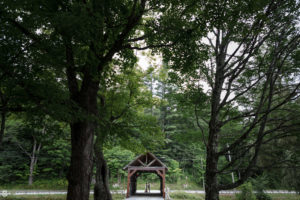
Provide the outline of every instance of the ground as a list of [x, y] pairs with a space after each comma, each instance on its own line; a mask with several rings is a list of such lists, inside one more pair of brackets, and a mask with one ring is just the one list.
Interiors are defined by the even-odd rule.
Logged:
[[163, 198], [161, 197], [156, 197], [142, 196], [133, 196], [126, 199], [129, 200], [163, 200]]
[[[0, 200], [66, 200], [66, 190], [67, 182], [54, 180], [52, 181], [43, 182], [39, 181], [35, 182], [33, 186], [28, 186], [24, 184], [16, 185], [18, 184], [8, 185], [0, 185]], [[185, 179], [183, 182], [179, 182], [176, 184], [167, 183], [167, 187], [169, 187], [172, 191], [171, 195], [172, 200], [200, 200], [204, 199], [204, 193], [203, 189], [195, 184], [188, 182], [186, 190], [190, 193], [183, 192], [183, 184], [185, 183]], [[292, 194], [270, 194], [273, 200], [300, 200], [300, 195]], [[116, 188], [111, 187], [112, 191], [123, 191], [119, 195], [114, 192], [113, 197], [114, 200], [124, 200], [125, 196], [124, 187], [125, 183]], [[1, 193], [4, 189], [14, 193], [17, 191], [21, 192], [16, 196], [11, 196], [11, 195], [6, 198], [1, 197]], [[235, 200], [235, 194], [220, 194], [220, 200]], [[40, 191], [43, 189], [44, 193], [42, 194], [31, 195], [29, 194], [25, 194], [25, 191], [30, 191], [27, 189], [34, 189]], [[142, 193], [145, 187], [145, 183], [143, 180], [139, 180], [138, 189]], [[159, 189], [159, 184], [154, 181], [151, 185], [151, 191], [153, 192]], [[56, 192], [50, 195], [49, 190]], [[30, 190], [31, 194], [35, 190]], [[277, 191], [275, 192], [287, 192], [285, 191]], [[130, 198], [129, 200], [133, 200], [137, 199]], [[93, 195], [91, 195], [91, 200], [93, 199]], [[152, 199], [148, 198], [150, 200], [154, 200], [152, 197]]]
[[[5, 198], [0, 196], [0, 200], [63, 200], [67, 199], [65, 194], [61, 195], [27, 195], [9, 196]], [[172, 200], [204, 200], [204, 194], [191, 194], [183, 192], [174, 192], [176, 193], [171, 193], [171, 196]], [[300, 200], [300, 195], [292, 194], [269, 194], [272, 198], [272, 200]], [[236, 194], [224, 194], [220, 195], [220, 200], [236, 200], [235, 195]], [[116, 200], [125, 200], [125, 195], [123, 194], [113, 194], [113, 199]], [[159, 199], [152, 198], [143, 198], [143, 200], [160, 200]], [[129, 200], [142, 200], [141, 198], [129, 198], [131, 199], [126, 199]], [[93, 200], [93, 195], [91, 195], [89, 200]]]

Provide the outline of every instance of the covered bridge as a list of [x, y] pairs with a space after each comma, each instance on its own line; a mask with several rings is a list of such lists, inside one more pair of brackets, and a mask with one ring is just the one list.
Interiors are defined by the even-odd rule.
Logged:
[[149, 152], [139, 156], [128, 164], [122, 169], [128, 171], [127, 187], [127, 192], [126, 196], [127, 198], [131, 196], [131, 195], [135, 195], [137, 190], [137, 179], [141, 174], [142, 173], [154, 173], [159, 177], [160, 181], [160, 194], [164, 199], [165, 197], [165, 174], [168, 169], [164, 163], [163, 163], [155, 156], [151, 153]]

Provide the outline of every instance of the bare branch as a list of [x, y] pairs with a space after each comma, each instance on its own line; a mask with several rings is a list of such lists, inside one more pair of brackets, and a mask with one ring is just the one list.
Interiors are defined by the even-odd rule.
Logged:
[[135, 38], [133, 38], [126, 40], [129, 42], [135, 42], [143, 40], [148, 37], [145, 35]]
[[212, 39], [207, 36], [206, 38], [207, 38], [209, 42], [211, 47], [213, 48], [216, 53], [217, 50], [215, 45], [214, 45], [212, 40], [210, 40]]
[[170, 44], [166, 44], [150, 45], [142, 47], [138, 47], [132, 46], [128, 44], [123, 46], [122, 48], [125, 49], [125, 48], [129, 49], [140, 50], [144, 50], [154, 48], [170, 47], [174, 45], [174, 43]]

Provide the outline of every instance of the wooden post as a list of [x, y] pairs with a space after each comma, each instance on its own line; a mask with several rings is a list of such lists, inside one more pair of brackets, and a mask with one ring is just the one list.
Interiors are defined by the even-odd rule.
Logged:
[[128, 167], [128, 172], [127, 187], [127, 192], [126, 197], [127, 199], [130, 195], [131, 187], [130, 188], [131, 184], [131, 176], [138, 170], [133, 170], [131, 171]]
[[165, 169], [162, 169], [162, 173], [160, 170], [156, 170], [157, 174], [161, 177], [162, 183], [162, 188], [161, 189], [163, 190], [161, 190], [163, 198], [165, 198]]
[[129, 198], [130, 188], [130, 171], [128, 168], [128, 173], [127, 186], [127, 191], [126, 198]]
[[163, 198], [165, 198], [165, 169], [163, 169], [163, 174], [162, 172], [163, 178]]

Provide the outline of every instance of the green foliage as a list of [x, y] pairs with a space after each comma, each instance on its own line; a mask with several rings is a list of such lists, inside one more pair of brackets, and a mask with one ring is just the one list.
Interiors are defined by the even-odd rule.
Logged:
[[191, 194], [190, 194], [183, 192], [178, 192], [174, 193], [171, 193], [170, 197], [175, 200], [204, 200], [204, 199], [203, 195]]
[[[179, 123], [170, 125], [170, 135], [175, 136], [177, 131], [182, 140], [184, 136], [192, 141], [199, 140], [203, 137], [208, 143], [207, 156], [216, 155], [216, 157], [206, 159], [217, 159], [218, 166], [207, 166], [208, 174], [217, 173], [219, 182], [211, 183], [227, 189], [232, 187], [229, 173], [241, 174], [236, 178], [246, 179], [251, 176], [252, 172], [265, 166], [257, 164], [257, 158], [262, 145], [277, 137], [290, 136], [286, 127], [282, 127], [281, 123], [288, 126], [292, 120], [300, 117], [292, 117], [293, 109], [289, 109], [289, 114], [272, 116], [280, 106], [279, 113], [284, 103], [295, 101], [288, 96], [289, 92], [298, 89], [299, 80], [292, 80], [295, 72], [299, 77], [299, 65], [294, 65], [293, 60], [299, 41], [299, 27], [295, 28], [294, 24], [298, 24], [299, 8], [299, 2], [292, 0], [284, 3], [271, 1], [207, 1], [202, 6], [196, 4], [192, 9], [184, 2], [178, 7], [174, 6], [175, 13], [157, 19], [158, 28], [169, 28], [171, 32], [176, 30], [171, 28], [175, 26], [180, 33], [174, 34], [158, 33], [156, 39], [167, 42], [174, 41], [172, 48], [163, 48], [162, 53], [165, 60], [169, 65], [171, 82], [175, 84], [177, 91], [181, 92], [181, 101], [195, 117], [185, 118], [181, 116], [185, 125], [192, 120], [195, 130], [185, 129], [183, 134]], [[169, 137], [168, 140], [173, 148], [177, 148], [170, 157], [183, 152], [177, 138]], [[180, 35], [189, 34], [186, 38], [173, 38]], [[177, 100], [174, 107], [178, 110], [181, 105]], [[296, 166], [293, 161], [300, 159], [290, 159], [291, 165]], [[272, 64], [276, 60], [282, 63], [279, 65]], [[275, 127], [281, 130], [277, 132], [273, 131]], [[273, 162], [278, 160], [273, 156]], [[267, 166], [273, 166], [270, 161]], [[231, 147], [227, 151], [227, 144]], [[292, 51], [287, 50], [288, 45]], [[277, 108], [279, 102], [283, 103]], [[190, 169], [189, 164], [184, 165]], [[268, 9], [273, 15], [269, 15]], [[296, 94], [295, 99], [300, 98]], [[199, 20], [190, 19], [194, 17]], [[189, 156], [180, 156], [185, 158]], [[169, 25], [170, 21], [174, 22]], [[188, 148], [184, 148], [186, 152]]]
[[168, 181], [172, 183], [176, 183], [178, 180], [179, 179], [183, 176], [182, 171], [179, 166], [179, 162], [175, 160], [171, 159], [168, 159], [166, 163], [165, 163], [168, 167], [168, 172], [166, 177]]
[[140, 175], [138, 179], [138, 187], [140, 188], [137, 188], [143, 190], [145, 189], [145, 185], [146, 183], [150, 183], [151, 185], [151, 190], [155, 190], [160, 189], [160, 183], [159, 176], [157, 174], [151, 173], [144, 173]]
[[240, 194], [239, 192], [236, 196], [238, 200], [256, 200], [256, 198], [253, 192], [253, 190], [251, 182], [247, 182], [243, 184], [240, 188]]
[[[116, 177], [124, 172], [120, 169], [133, 159], [134, 153], [155, 152], [169, 168], [168, 181], [176, 183], [183, 174], [199, 184], [202, 184], [205, 168], [206, 148], [202, 140], [208, 137], [211, 106], [218, 98], [213, 99], [213, 87], [220, 77], [216, 77], [216, 72], [220, 67], [215, 60], [222, 58], [229, 59], [232, 52], [226, 50], [224, 56], [217, 54], [234, 44], [241, 47], [220, 73], [226, 77], [220, 91], [225, 92], [231, 88], [228, 100], [251, 85], [256, 84], [228, 105], [218, 107], [217, 125], [220, 130], [217, 149], [222, 149], [236, 139], [241, 137], [241, 133], [251, 126], [252, 120], [258, 117], [257, 125], [267, 119], [265, 130], [269, 131], [281, 125], [275, 133], [281, 136], [287, 133], [294, 137], [276, 139], [273, 143], [261, 145], [261, 153], [258, 157], [258, 167], [272, 166], [274, 160], [288, 159], [288, 163], [267, 173], [268, 178], [272, 178], [264, 187], [300, 189], [300, 170], [296, 167], [299, 163], [299, 126], [293, 126], [298, 123], [299, 101], [289, 97], [290, 105], [280, 107], [278, 112], [273, 110], [266, 119], [263, 115], [268, 105], [258, 106], [260, 97], [264, 92], [263, 88], [268, 79], [268, 65], [273, 66], [272, 73], [277, 73], [269, 79], [274, 83], [275, 95], [270, 106], [273, 107], [291, 91], [299, 77], [299, 50], [297, 46], [299, 37], [298, 23], [299, 9], [299, 2], [294, 0], [280, 1], [195, 1], [191, 0], [175, 1], [147, 1], [146, 12], [142, 10], [140, 0], [136, 5], [131, 1], [108, 1], [104, 4], [99, 1], [20, 1], [2, 0], [0, 11], [0, 81], [1, 113], [6, 113], [8, 118], [6, 132], [0, 154], [0, 183], [24, 182], [28, 176], [29, 156], [34, 140], [42, 144], [34, 174], [37, 178], [65, 177], [70, 160], [70, 131], [64, 123], [85, 119], [98, 122], [97, 139], [101, 140], [100, 147], [104, 146], [104, 153], [110, 169], [111, 177]], [[73, 73], [77, 88], [81, 90], [85, 83], [97, 82], [99, 116], [92, 117], [73, 101], [72, 96], [83, 97], [85, 90], [75, 94], [70, 93], [70, 69]], [[260, 129], [254, 127], [236, 149], [231, 149], [232, 159], [240, 159], [225, 171], [241, 172], [247, 166], [255, 150], [251, 145], [259, 144], [255, 135]], [[165, 62], [161, 68], [154, 66], [144, 72], [136, 66], [137, 58], [133, 49], [141, 47], [146, 44], [152, 46], [159, 46], [164, 48], [154, 48], [151, 54], [158, 52], [162, 55]], [[229, 164], [228, 154], [218, 159], [219, 169]], [[219, 175], [220, 184], [231, 182], [230, 175]], [[202, 41], [210, 37], [213, 41], [217, 34], [220, 39], [211, 45]], [[131, 41], [143, 34], [145, 39], [137, 43]], [[256, 191], [262, 191], [261, 182], [254, 184]], [[140, 14], [146, 14], [145, 18], [129, 21]], [[66, 50], [71, 50], [72, 60], [66, 55]], [[266, 140], [276, 136], [267, 134]], [[222, 122], [235, 117], [235, 119], [227, 123]], [[262, 108], [258, 113], [254, 112], [257, 107]], [[244, 153], [245, 147], [249, 147], [249, 152]], [[267, 98], [262, 98], [262, 102], [267, 102]], [[243, 120], [240, 116], [248, 116]], [[261, 40], [263, 46], [258, 46]]]
[[[68, 182], [65, 178], [63, 179], [51, 179], [51, 177], [50, 176], [48, 180], [46, 179], [36, 180], [32, 186], [31, 185], [30, 188], [35, 189], [66, 189], [68, 184]], [[25, 188], [29, 188], [30, 187], [25, 187]]]
[[101, 111], [101, 120], [99, 131], [99, 135], [102, 140], [106, 140], [107, 145], [114, 145], [118, 144], [127, 149], [140, 153], [154, 149], [163, 144], [163, 135], [158, 125], [155, 117], [145, 112], [150, 106], [153, 99], [149, 91], [142, 80], [147, 75], [135, 66], [129, 67], [131, 68], [123, 69], [122, 73], [117, 73], [113, 72], [110, 75], [110, 79], [105, 83], [105, 87], [101, 88], [99, 94], [101, 103], [99, 105]]
[[52, 144], [48, 144], [43, 147], [40, 160], [39, 161], [38, 170], [40, 174], [40, 177], [49, 177], [64, 178], [67, 172], [70, 160], [70, 154], [71, 156], [70, 147], [71, 149], [70, 144], [68, 139], [69, 137], [65, 131], [64, 133], [54, 140]]
[[42, 120], [36, 120], [24, 118], [19, 119], [12, 115], [7, 121], [6, 132], [3, 142], [4, 149], [0, 153], [0, 160], [2, 164], [0, 168], [0, 182], [5, 184], [13, 182], [18, 183], [24, 183], [28, 179], [29, 171], [30, 157], [34, 141], [36, 138], [37, 144], [41, 143], [41, 150], [35, 155], [37, 158], [37, 165], [35, 166], [34, 175], [37, 179], [61, 178], [65, 177], [69, 163], [70, 155], [70, 147], [68, 129], [65, 125], [60, 124], [52, 119], [47, 118], [47, 116]]
[[67, 188], [68, 182], [65, 178], [61, 179], [54, 178], [50, 176], [46, 179], [47, 178], [39, 179], [35, 180], [32, 185], [28, 185], [27, 183], [19, 181], [18, 182], [2, 184], [0, 188], [0, 189], [11, 190], [22, 190], [27, 189], [46, 190], [66, 190]]
[[251, 178], [251, 182], [256, 193], [255, 194], [257, 200], [271, 200], [272, 198], [266, 193], [264, 191], [268, 185], [269, 182], [267, 177], [265, 176], [267, 175], [262, 175], [257, 177], [256, 177], [252, 179]]
[[123, 169], [128, 163], [134, 159], [134, 153], [133, 153], [130, 151], [120, 147], [121, 146], [114, 146], [116, 147], [108, 148], [104, 148], [104, 155], [105, 159], [107, 159], [111, 178], [119, 178], [118, 176], [127, 174]]
[[255, 194], [257, 200], [272, 200], [271, 196], [267, 194], [262, 192], [259, 192]]

